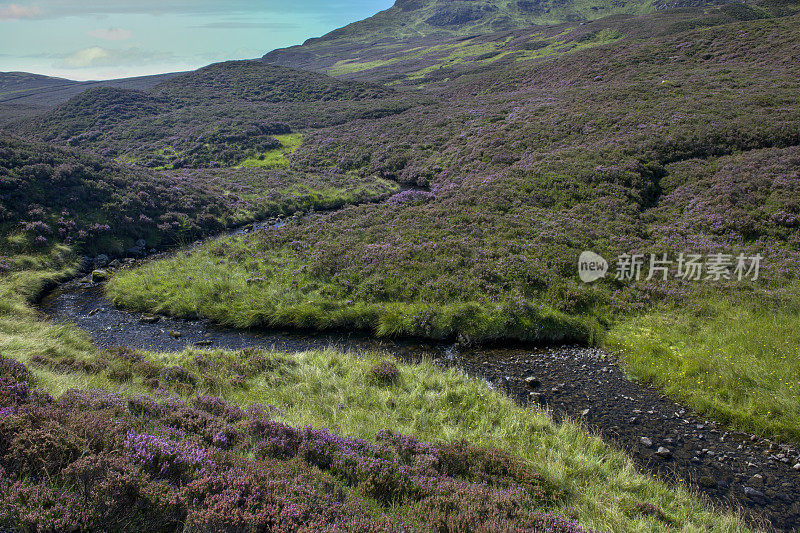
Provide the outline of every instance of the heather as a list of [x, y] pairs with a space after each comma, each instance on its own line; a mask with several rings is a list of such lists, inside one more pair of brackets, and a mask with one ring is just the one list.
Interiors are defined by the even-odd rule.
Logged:
[[[658, 531], [692, 525], [723, 531], [740, 530], [730, 517], [714, 516], [680, 488], [670, 489], [638, 474], [628, 460], [572, 424], [556, 425], [542, 412], [521, 408], [480, 382], [426, 363], [420, 366], [396, 365], [397, 375], [391, 382], [375, 382], [373, 368], [386, 363], [386, 357], [328, 351], [289, 355], [255, 350], [236, 352], [190, 350], [182, 354], [148, 354], [116, 349], [83, 356], [83, 366], [50, 357], [53, 374], [41, 370], [47, 355], [32, 362], [39, 380], [54, 396], [31, 389], [37, 379], [18, 363], [3, 358], [4, 375], [23, 376], [25, 382], [5, 389], [2, 439], [4, 482], [3, 526], [23, 520], [28, 527], [78, 527], [95, 530], [106, 519], [116, 524], [170, 530], [185, 522], [204, 530], [210, 527], [260, 527], [265, 523], [288, 523], [287, 528], [355, 528], [421, 531], [579, 531], [565, 514], [592, 528]], [[246, 385], [204, 382], [204, 372], [226, 375], [237, 361], [256, 361]], [[181, 383], [195, 383], [188, 389], [167, 381], [148, 389], [143, 361], [185, 376]], [[91, 362], [121, 358], [139, 363], [123, 382], [108, 379], [113, 370]], [[611, 493], [614, 498], [598, 508], [598, 496]], [[125, 394], [94, 389], [98, 384]], [[68, 388], [70, 383], [81, 383], [82, 390]], [[645, 512], [653, 506], [662, 513]]]
[[[241, 238], [222, 238], [190, 253], [117, 276], [107, 289], [115, 302], [136, 309], [153, 309], [177, 315], [201, 315], [232, 326], [275, 325], [317, 329], [360, 328], [382, 335], [413, 335], [467, 342], [510, 339], [541, 342], [602, 342], [603, 332], [667, 303], [688, 308], [718, 294], [744, 314], [757, 301], [770, 302], [760, 313], [769, 321], [790, 313], [796, 300], [789, 290], [800, 268], [797, 195], [800, 128], [797, 50], [796, 16], [722, 25], [599, 46], [529, 65], [501, 66], [463, 76], [439, 92], [439, 102], [392, 116], [311, 131], [291, 158], [291, 168], [378, 176], [426, 189], [401, 194], [379, 204], [363, 205]], [[759, 279], [647, 280], [646, 268], [639, 281], [615, 279], [614, 273], [591, 285], [579, 282], [576, 270], [578, 255], [590, 249], [612, 261], [622, 254], [727, 254], [765, 257]], [[717, 394], [717, 385], [730, 392], [741, 386], [732, 374], [720, 370], [717, 384], [707, 379], [690, 387], [704, 393], [680, 395], [693, 407], [767, 434], [790, 436], [797, 424], [778, 412], [796, 412], [791, 403], [773, 410], [771, 394], [756, 395], [744, 409], [738, 394]], [[762, 363], [752, 367], [743, 385], [771, 390], [770, 381], [793, 382], [792, 370], [780, 365], [774, 378], [760, 379], [756, 369], [770, 365], [772, 355], [757, 355]], [[737, 354], [734, 342], [726, 353]]]
[[[57, 399], [30, 389], [33, 376], [18, 362], [3, 358], [0, 435], [0, 482], [3, 488], [0, 504], [0, 526], [14, 530], [71, 529], [132, 531], [143, 527], [150, 531], [206, 531], [219, 529], [293, 531], [374, 531], [378, 530], [453, 531], [584, 531], [564, 518], [535, 510], [549, 498], [539, 476], [524, 462], [496, 450], [482, 449], [463, 443], [434, 445], [385, 430], [377, 435], [375, 445], [359, 439], [336, 437], [325, 430], [297, 429], [268, 419], [257, 405], [243, 411], [214, 398], [200, 397], [188, 403], [176, 398], [125, 397], [95, 390], [69, 390]], [[403, 516], [392, 516], [391, 504], [404, 506]]]
[[14, 131], [35, 139], [59, 145], [73, 146], [124, 162], [157, 169], [198, 168], [216, 168], [237, 166], [275, 150], [291, 149], [292, 142], [285, 145], [280, 136], [355, 120], [396, 114], [422, 102], [419, 96], [399, 94], [377, 85], [340, 81], [324, 75], [275, 66], [256, 61], [232, 61], [213, 65], [174, 78], [145, 91], [111, 88], [90, 89], [43, 115], [17, 124]]
[[311, 175], [290, 170], [246, 169], [186, 170], [159, 172], [118, 163], [102, 157], [5, 136], [0, 139], [0, 225], [5, 236], [0, 246], [6, 253], [17, 254], [45, 250], [59, 242], [90, 252], [120, 253], [142, 239], [149, 247], [189, 241], [224, 228], [271, 216], [286, 215], [315, 208], [334, 208], [349, 203], [368, 201], [395, 192], [397, 186], [382, 180], [363, 180], [343, 174]]

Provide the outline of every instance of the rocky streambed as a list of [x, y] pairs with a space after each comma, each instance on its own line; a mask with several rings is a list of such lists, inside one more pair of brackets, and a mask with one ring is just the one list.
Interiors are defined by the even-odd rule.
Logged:
[[[629, 454], [641, 469], [673, 483], [686, 484], [716, 505], [739, 510], [755, 524], [782, 531], [800, 531], [800, 451], [797, 446], [776, 443], [745, 433], [731, 430], [672, 401], [657, 390], [628, 379], [615, 356], [601, 349], [571, 346], [543, 348], [519, 347], [465, 347], [460, 345], [412, 340], [386, 340], [349, 332], [324, 334], [266, 330], [239, 330], [220, 328], [206, 320], [188, 320], [130, 312], [117, 308], [104, 296], [103, 283], [111, 271], [166, 255], [152, 252], [149, 259], [138, 249], [132, 258], [111, 260], [103, 257], [85, 261], [86, 275], [63, 284], [46, 295], [40, 302], [41, 310], [53, 320], [71, 322], [88, 333], [99, 347], [124, 346], [153, 351], [179, 351], [189, 346], [238, 350], [254, 346], [292, 352], [335, 347], [343, 351], [384, 350], [409, 363], [428, 359], [444, 366], [452, 366], [482, 379], [514, 398], [518, 403], [550, 410], [556, 419], [578, 419]], [[231, 234], [244, 234], [272, 227], [280, 227], [306, 215], [299, 213], [289, 219], [274, 218], [237, 228]]]
[[536, 405], [549, 409], [557, 419], [571, 418], [579, 420], [611, 442], [626, 450], [642, 470], [655, 474], [668, 481], [686, 484], [719, 505], [740, 510], [757, 524], [764, 522], [776, 530], [800, 530], [800, 465], [799, 449], [728, 429], [673, 402], [655, 390], [628, 379], [614, 356], [600, 349], [568, 346], [539, 349], [523, 347], [501, 348], [473, 347], [405, 340], [388, 341], [355, 334], [308, 334], [280, 331], [223, 329], [203, 320], [185, 320], [130, 312], [115, 308], [104, 296], [103, 285], [88, 275], [62, 285], [43, 299], [40, 307], [52, 320], [72, 322], [89, 334], [99, 346], [123, 345], [153, 351], [178, 351], [190, 346], [241, 349], [252, 345], [286, 351], [301, 351], [332, 346], [344, 350], [384, 350], [410, 363], [426, 358], [445, 366], [456, 367], [499, 388], [524, 405]]

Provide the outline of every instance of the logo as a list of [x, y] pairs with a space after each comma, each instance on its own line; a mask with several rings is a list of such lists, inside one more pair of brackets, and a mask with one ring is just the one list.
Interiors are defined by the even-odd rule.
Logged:
[[601, 256], [591, 251], [585, 251], [581, 253], [578, 262], [578, 270], [580, 278], [584, 283], [590, 283], [602, 278], [606, 275], [609, 269], [609, 263]]

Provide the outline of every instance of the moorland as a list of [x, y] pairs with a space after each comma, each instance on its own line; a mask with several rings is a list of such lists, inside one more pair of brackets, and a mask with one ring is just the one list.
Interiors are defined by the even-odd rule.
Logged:
[[[0, 113], [0, 529], [160, 531], [744, 531], [763, 527], [790, 530], [800, 524], [797, 444], [800, 440], [800, 285], [800, 5], [786, 0], [699, 5], [442, 2], [402, 1], [389, 10], [315, 40], [249, 61], [227, 61], [134, 88], [111, 84], [70, 96], [40, 92], [62, 82], [15, 76], [7, 89], [52, 97], [47, 105]], [[639, 387], [654, 387], [692, 412], [750, 436], [785, 473], [773, 480], [755, 471], [718, 483], [704, 497], [697, 481], [656, 477], [593, 428], [536, 400], [521, 405], [489, 383], [427, 361], [411, 363], [380, 351], [228, 349], [197, 345], [178, 351], [99, 346], [75, 324], [52, 322], [35, 307], [40, 298], [61, 282], [75, 278], [102, 288], [110, 304], [154, 322], [162, 316], [208, 321], [229, 329], [335, 332], [443, 343], [457, 351], [476, 346], [592, 346], [604, 349]], [[613, 260], [636, 253], [645, 258], [728, 256], [728, 271], [692, 277], [615, 276]], [[612, 262], [610, 274], [590, 284], [578, 278], [578, 256], [589, 249]], [[758, 276], [737, 276], [733, 260], [763, 257]], [[654, 445], [651, 455], [669, 462], [671, 450]]]

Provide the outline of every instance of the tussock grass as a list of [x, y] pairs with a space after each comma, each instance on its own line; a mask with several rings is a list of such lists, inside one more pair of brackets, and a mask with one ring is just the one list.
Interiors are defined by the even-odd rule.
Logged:
[[745, 430], [770, 437], [800, 441], [800, 367], [797, 362], [800, 355], [800, 303], [796, 298], [788, 303], [780, 304], [760, 301], [755, 297], [702, 297], [690, 308], [664, 307], [652, 312], [620, 321], [608, 335], [607, 344], [622, 354], [629, 370], [636, 378], [656, 385], [693, 408]]
[[[543, 411], [520, 407], [484, 383], [453, 370], [443, 370], [429, 362], [413, 365], [397, 364], [399, 375], [392, 385], [378, 384], [369, 376], [373, 365], [390, 357], [379, 353], [345, 353], [329, 349], [295, 354], [270, 354], [297, 364], [252, 377], [243, 388], [224, 386], [210, 390], [197, 390], [192, 393], [214, 392], [229, 402], [244, 405], [259, 403], [272, 406], [275, 419], [296, 426], [324, 427], [337, 434], [373, 440], [379, 430], [387, 428], [425, 440], [439, 442], [466, 440], [476, 445], [499, 448], [530, 461], [559, 496], [553, 509], [579, 521], [582, 525], [604, 531], [746, 531], [745, 527], [734, 516], [715, 512], [684, 488], [667, 486], [651, 477], [638, 473], [629, 459], [574, 422], [557, 424]], [[72, 387], [106, 388], [131, 394], [149, 393], [137, 376], [121, 385], [102, 374], [90, 378], [81, 374], [57, 375], [39, 369], [38, 375], [47, 390], [56, 395]], [[151, 360], [165, 366], [179, 365], [193, 371], [193, 362], [198, 355], [211, 359], [235, 357], [236, 353], [188, 349], [181, 353], [147, 355]], [[650, 504], [662, 510], [668, 519], [660, 521], [637, 511], [642, 504]]]
[[[230, 402], [245, 405], [258, 402], [274, 406], [274, 418], [293, 425], [323, 427], [343, 435], [373, 439], [379, 429], [388, 428], [430, 441], [468, 440], [474, 444], [502, 448], [531, 462], [560, 493], [554, 508], [586, 526], [609, 531], [744, 531], [748, 529], [735, 516], [714, 511], [684, 488], [668, 486], [637, 471], [629, 459], [574, 422], [556, 424], [545, 412], [520, 407], [485, 383], [427, 362], [419, 365], [397, 364], [399, 376], [390, 384], [378, 383], [369, 376], [376, 363], [390, 359], [385, 353], [343, 353], [330, 349], [293, 354], [268, 354], [276, 359], [294, 362], [250, 376], [245, 383], [234, 386], [218, 379], [209, 391], [203, 388], [207, 382], [199, 376], [194, 390], [181, 389], [183, 396], [212, 392]], [[54, 263], [52, 258], [41, 258], [41, 271], [0, 277], [0, 290], [15, 303], [0, 310], [0, 353], [28, 363], [34, 355], [92, 361], [103, 356], [84, 335], [71, 326], [45, 324], [26, 303], [42, 279], [63, 277], [64, 269], [45, 269]], [[31, 364], [41, 387], [56, 396], [70, 388], [103, 388], [127, 394], [150, 393], [140, 376], [113, 380], [105, 370], [92, 375], [74, 371], [65, 373]], [[195, 373], [198, 354], [211, 361], [235, 360], [245, 353], [189, 349], [181, 353], [145, 353], [151, 362], [165, 366], [179, 365]], [[638, 510], [648, 503], [662, 510], [669, 520], [661, 521]]]
[[191, 252], [180, 253], [167, 259], [151, 262], [137, 269], [118, 273], [107, 286], [107, 293], [114, 303], [130, 309], [181, 316], [204, 316], [221, 324], [235, 327], [272, 326], [326, 330], [346, 328], [370, 331], [379, 336], [413, 336], [437, 339], [453, 338], [459, 336], [477, 340], [508, 339], [539, 342], [575, 342], [587, 344], [595, 342], [600, 328], [590, 319], [566, 315], [542, 303], [528, 302], [521, 308], [512, 303], [482, 304], [475, 302], [373, 301], [353, 300], [342, 285], [313, 275], [290, 250], [262, 252], [254, 249], [248, 238], [224, 237]]

